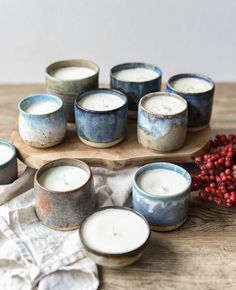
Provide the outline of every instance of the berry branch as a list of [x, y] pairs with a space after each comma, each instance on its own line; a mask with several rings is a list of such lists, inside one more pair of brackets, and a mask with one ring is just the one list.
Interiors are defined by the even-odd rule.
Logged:
[[195, 163], [200, 167], [200, 173], [197, 175], [192, 175], [192, 191], [199, 191], [199, 196], [202, 200], [212, 202], [218, 205], [226, 205], [228, 208], [236, 204], [236, 164], [235, 160], [236, 154], [236, 135], [232, 134], [228, 136], [224, 135], [216, 135], [215, 139], [210, 141], [210, 147], [207, 153], [202, 156], [195, 157]]

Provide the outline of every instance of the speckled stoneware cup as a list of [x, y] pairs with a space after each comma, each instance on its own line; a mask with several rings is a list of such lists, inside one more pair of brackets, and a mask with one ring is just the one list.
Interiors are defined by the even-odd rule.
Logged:
[[[192, 74], [187, 73], [183, 74], [173, 75], [168, 81], [166, 89], [167, 92], [174, 93], [179, 95], [183, 97], [188, 103], [188, 131], [199, 131], [204, 129], [208, 127], [211, 119], [213, 100], [214, 96], [215, 86], [214, 82], [208, 77], [200, 74]], [[203, 92], [191, 93], [184, 93], [176, 89], [172, 86], [173, 82], [177, 80], [183, 78], [187, 77], [192, 77], [202, 79], [208, 82], [212, 87], [208, 90]]]
[[[63, 105], [66, 118], [68, 122], [75, 122], [74, 106], [74, 102], [77, 94], [84, 91], [93, 89], [98, 87], [99, 71], [99, 67], [94, 63], [90, 61], [86, 60], [78, 60], [65, 60], [56, 62], [49, 65], [46, 69], [45, 77], [48, 91], [50, 94], [58, 96], [63, 100], [64, 106]], [[70, 67], [70, 66], [85, 67], [94, 70], [94, 75], [80, 79], [66, 80], [58, 79], [53, 76], [53, 72], [59, 68]]]
[[[0, 145], [6, 146], [12, 150], [12, 156], [5, 162], [0, 164], [0, 185], [10, 184], [16, 180], [18, 175], [17, 162], [17, 157], [16, 150], [14, 146], [8, 142], [0, 140]], [[0, 154], [2, 154], [1, 151], [1, 147], [0, 150]]]
[[[183, 98], [178, 95], [160, 92], [161, 93], [153, 93], [145, 95], [140, 101], [139, 105], [138, 114], [138, 125], [137, 130], [138, 142], [145, 147], [162, 152], [167, 152], [177, 150], [183, 146], [186, 138], [187, 126], [188, 113], [187, 108], [187, 102]], [[144, 105], [146, 100], [153, 97], [158, 95], [162, 96], [164, 95], [173, 97], [178, 99], [185, 104], [185, 109], [179, 113], [173, 114], [159, 114], [151, 112], [146, 109]]]
[[[86, 216], [94, 211], [96, 203], [94, 193], [94, 187], [92, 173], [90, 167], [85, 163], [79, 160], [73, 159], [65, 158], [63, 159], [59, 159], [48, 163], [41, 167], [36, 173], [34, 181], [35, 197], [35, 205], [36, 213], [41, 223], [50, 228], [63, 231], [78, 229], [82, 221]], [[57, 166], [76, 166], [88, 172], [89, 176], [85, 184], [80, 187], [70, 191], [56, 191], [50, 190], [42, 186], [39, 181], [41, 174], [47, 170]]]
[[[122, 93], [118, 91], [110, 89], [96, 89], [89, 91], [85, 92], [77, 96], [75, 104], [75, 110], [76, 128], [78, 137], [81, 141], [87, 145], [98, 148], [106, 148], [111, 147], [117, 144], [122, 141], [126, 134], [127, 126], [127, 117], [128, 107], [127, 100], [126, 96]], [[99, 93], [107, 93], [112, 94], [124, 100], [124, 104], [120, 107], [107, 111], [102, 111], [90, 110], [86, 109], [79, 105], [79, 101], [83, 98], [91, 94], [96, 94]]]
[[[137, 119], [137, 113], [139, 100], [145, 95], [149, 93], [154, 92], [160, 91], [161, 87], [162, 72], [158, 67], [151, 64], [135, 62], [133, 63], [126, 63], [117, 65], [112, 68], [110, 74], [110, 84], [111, 88], [118, 90], [124, 93], [128, 97], [129, 118], [133, 119]], [[120, 80], [116, 78], [115, 73], [122, 70], [127, 69], [132, 69], [134, 68], [142, 68], [149, 69], [157, 73], [157, 77], [151, 80], [140, 82], [133, 82]]]
[[[181, 167], [174, 164], [168, 163], [152, 163], [146, 165], [142, 167], [136, 172], [133, 183], [132, 192], [132, 204], [134, 209], [140, 213], [146, 218], [150, 225], [152, 230], [161, 231], [170, 231], [175, 229], [179, 227], [186, 221], [188, 214], [189, 206], [191, 181], [191, 177], [187, 171]], [[177, 194], [173, 195], [166, 194], [158, 195], [157, 194], [153, 195], [143, 191], [137, 184], [138, 177], [143, 173], [148, 170], [152, 170], [155, 169], [165, 169], [172, 170], [180, 174], [187, 180], [188, 186], [181, 191]]]
[[[61, 99], [55, 96], [44, 94], [37, 94], [25, 98], [20, 102], [18, 106], [19, 112], [19, 132], [21, 137], [24, 142], [33, 147], [40, 148], [46, 148], [51, 147], [62, 142], [66, 134], [67, 126], [63, 110], [63, 104]], [[25, 111], [27, 107], [34, 103], [40, 101], [47, 101], [54, 102], [59, 105], [58, 109], [50, 113], [42, 114], [32, 114]]]
[[[134, 250], [131, 251], [118, 254], [114, 254], [103, 252], [97, 251], [91, 248], [87, 245], [85, 240], [83, 236], [83, 230], [89, 217], [88, 215], [83, 221], [81, 224], [80, 231], [80, 240], [87, 255], [88, 256], [97, 264], [108, 268], [117, 269], [125, 267], [135, 263], [136, 262], [141, 258], [148, 244], [150, 239], [151, 231], [149, 231], [149, 233], [148, 237], [144, 243], [138, 248]], [[101, 211], [108, 209], [117, 208], [119, 209], [131, 211], [142, 218], [144, 220], [148, 227], [149, 227], [149, 225], [145, 218], [139, 213], [129, 208], [117, 206], [112, 206], [108, 207], [104, 207], [94, 212]]]

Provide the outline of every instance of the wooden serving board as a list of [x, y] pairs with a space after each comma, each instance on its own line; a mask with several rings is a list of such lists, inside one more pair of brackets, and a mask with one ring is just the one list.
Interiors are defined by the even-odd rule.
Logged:
[[175, 162], [177, 163], [184, 162], [188, 163], [193, 162], [193, 157], [203, 153], [206, 151], [208, 146], [210, 133], [210, 127], [202, 131], [193, 133], [188, 133], [186, 142], [183, 148], [177, 151], [169, 153], [160, 153], [143, 147], [137, 142], [136, 127], [137, 126], [135, 121], [131, 121], [129, 125], [126, 138], [119, 144], [113, 147], [104, 149], [100, 149], [89, 147], [78, 140], [75, 130], [75, 125], [68, 122], [68, 130], [66, 138], [62, 143], [54, 147], [45, 149], [39, 149], [31, 147], [23, 142], [17, 129], [13, 131], [11, 137], [12, 142], [18, 151], [18, 156], [21, 161], [30, 167], [37, 169], [47, 162], [61, 158], [74, 158], [82, 160], [91, 165], [96, 166], [104, 166], [111, 169], [119, 169], [130, 166], [135, 166], [157, 161]]

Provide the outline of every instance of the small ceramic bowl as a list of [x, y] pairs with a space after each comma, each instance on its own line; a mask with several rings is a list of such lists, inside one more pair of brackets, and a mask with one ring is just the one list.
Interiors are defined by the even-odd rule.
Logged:
[[[136, 62], [132, 63], [126, 63], [117, 65], [112, 68], [110, 74], [110, 82], [111, 88], [118, 90], [124, 93], [128, 97], [129, 118], [133, 119], [137, 119], [137, 113], [139, 100], [145, 95], [149, 93], [154, 92], [160, 91], [161, 87], [162, 72], [158, 67], [151, 64]], [[119, 71], [128, 69], [132, 69], [134, 68], [142, 68], [150, 70], [156, 72], [157, 76], [153, 79], [141, 82], [129, 81], [120, 80], [116, 78], [116, 73]]]
[[[19, 132], [21, 137], [24, 142], [33, 147], [40, 148], [46, 148], [51, 147], [62, 142], [66, 134], [67, 126], [63, 110], [63, 104], [61, 99], [55, 96], [44, 94], [39, 94], [27, 97], [20, 101], [18, 106], [19, 112]], [[41, 114], [36, 114], [27, 112], [26, 110], [29, 106], [40, 101], [45, 102], [49, 101], [58, 105], [58, 108], [53, 111], [49, 113]]]
[[[94, 192], [94, 187], [92, 173], [90, 167], [85, 163], [79, 160], [66, 158], [49, 162], [41, 167], [36, 173], [34, 181], [35, 197], [35, 203], [36, 213], [41, 223], [50, 228], [63, 231], [78, 229], [84, 217], [93, 212], [96, 204]], [[78, 167], [84, 170], [88, 173], [88, 180], [80, 187], [72, 190], [64, 191], [59, 191], [49, 190], [40, 184], [40, 177], [45, 171], [58, 166], [73, 166]]]
[[[193, 132], [202, 130], [208, 127], [211, 119], [213, 100], [214, 96], [215, 86], [214, 82], [208, 77], [200, 74], [191, 74], [187, 73], [185, 74], [180, 74], [172, 76], [168, 81], [166, 91], [172, 93], [177, 94], [184, 98], [188, 103], [188, 130]], [[183, 78], [196, 78], [200, 80], [203, 80], [209, 83], [210, 88], [205, 91], [201, 92], [191, 92], [186, 93], [181, 91], [174, 88], [173, 83], [178, 80]]]
[[[134, 209], [140, 213], [146, 218], [150, 225], [152, 230], [161, 231], [168, 231], [173, 230], [179, 227], [186, 221], [188, 214], [189, 206], [191, 181], [191, 177], [187, 171], [181, 167], [174, 164], [168, 163], [152, 163], [146, 165], [142, 167], [136, 172], [133, 183], [132, 192], [132, 204]], [[142, 174], [148, 170], [153, 170], [155, 169], [165, 169], [172, 170], [180, 174], [186, 179], [188, 186], [178, 193], [173, 195], [171, 194], [159, 194], [152, 195], [148, 193], [143, 191], [138, 185], [137, 180]]]
[[[160, 92], [161, 93], [153, 93], [145, 95], [140, 101], [139, 105], [138, 114], [138, 125], [137, 129], [138, 141], [141, 144], [145, 147], [162, 152], [167, 152], [176, 150], [181, 148], [184, 144], [186, 138], [187, 126], [188, 115], [187, 106], [187, 102], [183, 98], [178, 95]], [[145, 107], [145, 102], [154, 96], [169, 96], [179, 100], [184, 104], [184, 109], [176, 114], [160, 114], [148, 111]]]
[[145, 218], [139, 213], [129, 208], [116, 206], [112, 206], [110, 207], [104, 207], [95, 211], [92, 215], [100, 211], [104, 211], [108, 209], [120, 209], [129, 211], [133, 213], [142, 219], [146, 224], [148, 228], [148, 236], [144, 243], [137, 248], [133, 250], [127, 252], [119, 253], [113, 254], [115, 253], [109, 253], [96, 250], [90, 247], [86, 242], [83, 232], [87, 222], [91, 216], [87, 216], [83, 221], [80, 228], [80, 240], [86, 253], [96, 264], [113, 269], [117, 269], [125, 267], [133, 264], [140, 259], [144, 252], [149, 242], [151, 233], [149, 225]]
[[[98, 148], [106, 148], [111, 147], [117, 144], [122, 141], [125, 136], [127, 128], [127, 113], [128, 109], [126, 96], [122, 93], [118, 91], [110, 89], [94, 89], [96, 90], [87, 91], [77, 96], [75, 104], [75, 112], [76, 128], [78, 137], [81, 141], [87, 145]], [[124, 101], [123, 105], [114, 109], [103, 111], [92, 110], [83, 108], [78, 102], [89, 95], [94, 94], [100, 94], [98, 93], [106, 94], [106, 93], [114, 95], [120, 98]]]
[[[74, 102], [77, 94], [87, 90], [90, 90], [98, 87], [99, 71], [99, 67], [94, 63], [90, 61], [81, 59], [82, 60], [77, 59], [73, 60], [65, 60], [56, 62], [49, 65], [46, 69], [45, 76], [47, 87], [49, 94], [55, 95], [60, 97], [63, 101], [64, 106], [63, 106], [67, 122], [75, 122], [74, 106]], [[58, 69], [67, 67], [83, 67], [88, 68], [94, 70], [94, 74], [90, 76], [78, 79], [60, 79], [53, 76], [53, 72]]]
[[[0, 158], [0, 185], [10, 184], [16, 180], [18, 175], [17, 162], [17, 157], [16, 150], [14, 146], [8, 142], [0, 140], [0, 155], [5, 154], [5, 156], [1, 157]], [[6, 154], [8, 154], [9, 158], [6, 157]], [[5, 148], [4, 152], [3, 153], [3, 148]]]

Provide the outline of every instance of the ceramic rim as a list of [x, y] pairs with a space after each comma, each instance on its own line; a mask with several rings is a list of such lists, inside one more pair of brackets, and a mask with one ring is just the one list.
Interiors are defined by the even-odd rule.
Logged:
[[[190, 190], [191, 184], [191, 177], [189, 173], [183, 168], [182, 167], [172, 163], [164, 162], [157, 162], [153, 163], [150, 163], [143, 166], [138, 169], [135, 174], [133, 182], [133, 187], [140, 192], [144, 196], [154, 200], [161, 198], [163, 199], [172, 197], [176, 197], [186, 193], [186, 191]], [[138, 186], [137, 182], [137, 178], [144, 172], [151, 170], [160, 169], [158, 168], [164, 169], [171, 170], [178, 173], [185, 178], [185, 179], [188, 183], [188, 184], [184, 189], [177, 193], [173, 194], [167, 194], [163, 195], [157, 194], [150, 194], [144, 191]], [[172, 169], [178, 169], [178, 171], [174, 170]], [[181, 173], [178, 172], [180, 171]]]
[[[84, 162], [80, 160], [71, 158], [60, 158], [62, 159], [57, 159], [49, 162], [40, 167], [37, 171], [34, 178], [34, 183], [40, 188], [51, 193], [61, 194], [62, 193], [70, 193], [75, 192], [82, 188], [87, 184], [89, 183], [92, 178], [92, 172], [90, 167]], [[69, 165], [81, 168], [81, 169], [85, 169], [86, 167], [86, 171], [89, 175], [87, 180], [80, 186], [71, 190], [58, 191], [49, 189], [45, 187], [40, 184], [39, 179], [42, 173], [46, 171], [48, 169], [59, 166], [67, 166], [65, 165]]]
[[[110, 257], [115, 257], [134, 256], [141, 251], [145, 249], [149, 241], [151, 235], [151, 231], [150, 226], [146, 219], [143, 215], [136, 211], [130, 208], [119, 206], [106, 206], [108, 207], [103, 207], [98, 209], [91, 214], [84, 218], [82, 222], [81, 222], [79, 234], [80, 234], [80, 239], [83, 246], [87, 251], [99, 256]], [[91, 216], [96, 213], [108, 209], [118, 209], [130, 211], [140, 217], [144, 221], [147, 226], [148, 230], [148, 236], [146, 240], [137, 248], [127, 252], [119, 253], [108, 253], [96, 250], [88, 246], [87, 245], [83, 237], [83, 228], [90, 217]]]
[[[167, 85], [168, 86], [177, 94], [191, 95], [194, 96], [201, 94], [205, 94], [207, 92], [211, 91], [215, 89], [215, 84], [213, 80], [207, 76], [201, 74], [193, 73], [181, 73], [183, 74], [178, 74], [173, 76], [168, 80]], [[175, 81], [183, 78], [195, 78], [202, 79], [206, 81], [211, 84], [211, 88], [205, 91], [199, 92], [183, 92], [174, 88], [172, 85], [173, 81]]]
[[[75, 107], [77, 107], [84, 111], [94, 113], [100, 114], [104, 114], [108, 113], [115, 112], [120, 109], [128, 105], [128, 101], [126, 95], [123, 93], [117, 90], [108, 88], [96, 88], [98, 89], [94, 89], [80, 93], [77, 96], [75, 100]], [[79, 105], [79, 101], [85, 97], [91, 94], [98, 94], [100, 93], [109, 93], [117, 96], [123, 99], [124, 100], [124, 104], [123, 104], [119, 107], [109, 110], [100, 111], [96, 110], [88, 109], [83, 107]], [[127, 111], [128, 109], [128, 107], [127, 106]]]
[[[119, 64], [111, 68], [110, 73], [110, 77], [111, 77], [117, 81], [120, 82], [126, 83], [141, 84], [147, 83], [158, 79], [162, 77], [162, 72], [160, 68], [152, 64], [141, 62], [128, 62], [130, 63], [125, 63]], [[126, 69], [131, 69], [134, 68], [140, 68], [149, 69], [159, 74], [154, 78], [149, 80], [139, 82], [133, 81], [129, 81], [117, 79], [115, 75], [116, 72]]]

